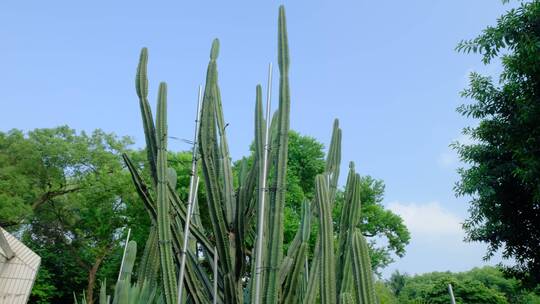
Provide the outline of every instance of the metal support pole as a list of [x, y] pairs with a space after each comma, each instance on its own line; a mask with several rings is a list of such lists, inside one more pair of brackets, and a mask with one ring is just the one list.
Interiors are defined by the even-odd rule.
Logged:
[[120, 270], [118, 276], [117, 283], [120, 279], [121, 275], [123, 269], [125, 257], [127, 249], [127, 248], [129, 241], [131, 229], [129, 227], [124, 249], [122, 258]]
[[269, 145], [269, 131], [271, 122], [270, 119], [271, 95], [272, 77], [272, 63], [269, 63], [268, 74], [267, 92], [266, 109], [266, 113], [265, 117], [266, 121], [265, 136], [264, 141], [265, 143], [263, 155], [263, 169], [261, 185], [259, 190], [258, 229], [257, 240], [255, 278], [255, 304], [260, 304], [261, 298], [260, 289], [261, 285], [262, 257], [262, 249], [264, 229], [264, 216], [266, 192], [266, 185]]
[[190, 183], [187, 211], [185, 224], [183, 245], [181, 253], [181, 259], [178, 283], [178, 296], [177, 303], [181, 304], [183, 287], [183, 282], [185, 270], [186, 256], [188, 244], [190, 223], [192, 214], [193, 212], [194, 198], [197, 194], [198, 184], [199, 180], [197, 174], [197, 139], [199, 131], [202, 99], [202, 86], [199, 86], [196, 118], [195, 123], [195, 128], [192, 152], [192, 163]]
[[214, 247], [214, 251], [213, 268], [213, 304], [217, 304], [218, 294], [218, 281], [217, 283], [218, 277], [218, 256], [216, 247]]
[[451, 300], [451, 304], [456, 304], [454, 295], [452, 287], [452, 286], [449, 282], [448, 287], [448, 291], [450, 295]]

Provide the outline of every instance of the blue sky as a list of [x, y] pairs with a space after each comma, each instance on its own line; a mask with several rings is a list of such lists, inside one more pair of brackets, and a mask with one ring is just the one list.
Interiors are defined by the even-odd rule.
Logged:
[[[449, 1], [417, 0], [410, 1], [286, 1], [291, 57], [290, 79], [292, 89], [291, 128], [328, 143], [333, 119], [339, 117], [343, 131], [343, 173], [349, 160], [355, 161], [358, 172], [385, 180], [386, 186], [385, 205], [404, 217], [413, 235], [406, 257], [389, 266], [384, 275], [396, 269], [411, 273], [448, 270], [459, 271], [483, 264], [484, 245], [464, 243], [460, 224], [467, 215], [467, 199], [454, 197], [452, 189], [458, 178], [455, 170], [460, 165], [456, 156], [447, 146], [461, 137], [461, 127], [475, 123], [459, 116], [454, 109], [465, 101], [458, 96], [467, 83], [467, 76], [472, 70], [496, 76], [498, 66], [483, 66], [478, 56], [458, 54], [453, 49], [461, 39], [473, 38], [511, 7], [496, 0], [459, 0]], [[150, 96], [155, 97], [159, 81], [167, 81], [169, 86], [169, 124], [171, 137], [191, 138], [198, 85], [203, 82], [212, 38], [218, 37], [221, 42], [219, 65], [221, 87], [232, 156], [236, 159], [247, 153], [252, 136], [252, 116], [256, 83], [266, 83], [267, 63], [276, 60], [278, 2], [237, 1], [233, 2], [188, 1], [154, 2], [150, 5], [141, 1], [35, 1], [31, 5], [22, 1], [5, 1], [0, 4], [0, 53], [2, 60], [0, 78], [0, 130], [45, 128], [66, 124], [78, 130], [92, 130], [96, 128], [133, 137], [138, 147], [142, 146], [144, 140], [134, 85], [134, 75], [140, 47], [149, 47]], [[190, 148], [181, 142], [173, 142], [170, 149], [183, 150]]]

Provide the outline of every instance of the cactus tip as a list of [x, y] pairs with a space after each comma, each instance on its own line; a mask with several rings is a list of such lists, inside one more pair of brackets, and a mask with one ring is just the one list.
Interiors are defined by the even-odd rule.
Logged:
[[216, 60], [219, 54], [219, 41], [217, 38], [213, 40], [211, 49], [210, 58], [212, 60]]

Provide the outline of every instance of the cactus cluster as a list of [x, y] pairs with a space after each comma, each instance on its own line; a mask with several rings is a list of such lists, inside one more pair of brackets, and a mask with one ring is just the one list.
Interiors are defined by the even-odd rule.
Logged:
[[[290, 103], [288, 42], [284, 7], [280, 7], [278, 26], [279, 105], [271, 120], [263, 118], [261, 85], [256, 86], [254, 153], [252, 162], [242, 160], [238, 176], [234, 177], [228, 145], [218, 78], [217, 61], [219, 53], [219, 40], [213, 40], [202, 100], [200, 126], [197, 140], [203, 184], [206, 190], [206, 205], [212, 224], [204, 228], [200, 220], [191, 221], [188, 237], [193, 240], [184, 253], [182, 245], [186, 236], [183, 228], [191, 215], [175, 191], [176, 176], [167, 163], [167, 88], [165, 82], [159, 85], [157, 113], [155, 123], [148, 100], [148, 84], [147, 73], [148, 51], [143, 48], [137, 70], [136, 83], [144, 130], [152, 185], [146, 185], [137, 168], [126, 154], [124, 158], [138, 193], [147, 209], [152, 224], [138, 268], [136, 284], [131, 284], [131, 267], [136, 245], [129, 244], [129, 266], [123, 272], [115, 290], [114, 303], [138, 303], [143, 295], [148, 302], [181, 303], [376, 303], [372, 274], [366, 241], [359, 230], [360, 210], [360, 179], [351, 163], [345, 191], [345, 200], [338, 228], [333, 226], [332, 211], [335, 201], [341, 158], [341, 129], [335, 120], [324, 173], [317, 176], [314, 181], [316, 193], [314, 201], [303, 201], [301, 221], [297, 232], [285, 255], [283, 251], [283, 225], [286, 184]], [[313, 223], [318, 223], [319, 231], [315, 247], [312, 253], [308, 241]], [[261, 253], [256, 256], [257, 228], [262, 229]], [[186, 257], [184, 278], [177, 282], [182, 255]], [[265, 146], [265, 128], [269, 125], [269, 148]], [[255, 293], [255, 279], [259, 273], [260, 292]], [[263, 209], [258, 206], [262, 196], [266, 202]], [[263, 215], [264, 222], [258, 223], [258, 215]], [[178, 298], [178, 288], [183, 288], [182, 296]], [[263, 154], [266, 148], [268, 152], [267, 161]], [[268, 177], [261, 173], [267, 169]]]

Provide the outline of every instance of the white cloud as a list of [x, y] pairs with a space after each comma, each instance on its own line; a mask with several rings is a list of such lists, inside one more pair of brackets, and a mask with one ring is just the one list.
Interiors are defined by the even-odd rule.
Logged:
[[463, 231], [461, 225], [462, 220], [456, 215], [449, 211], [444, 209], [438, 202], [432, 202], [424, 204], [394, 202], [388, 205], [388, 208], [395, 213], [401, 216], [413, 237], [433, 237], [454, 236], [463, 237]]

